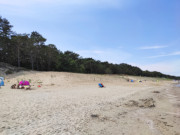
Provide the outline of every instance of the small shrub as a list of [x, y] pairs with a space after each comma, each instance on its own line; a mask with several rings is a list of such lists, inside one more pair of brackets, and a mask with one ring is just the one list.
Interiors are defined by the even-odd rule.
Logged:
[[29, 79], [29, 83], [31, 83], [31, 79]]
[[4, 73], [9, 74], [13, 74], [13, 71], [12, 70], [8, 70]]

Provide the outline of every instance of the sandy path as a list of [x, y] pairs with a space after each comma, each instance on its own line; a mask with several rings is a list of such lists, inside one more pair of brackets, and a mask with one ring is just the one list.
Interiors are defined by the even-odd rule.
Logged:
[[[172, 106], [175, 102], [171, 103], [168, 97], [167, 88], [171, 89], [171, 85], [163, 82], [158, 82], [148, 81], [144, 83], [130, 83], [125, 81], [122, 77], [114, 76], [85, 75], [81, 74], [61, 73], [41, 73], [35, 72], [37, 73], [23, 74], [18, 76], [10, 77], [6, 81], [6, 86], [1, 89], [0, 90], [0, 134], [11, 135], [17, 134], [34, 135], [40, 134], [45, 135], [62, 135], [73, 135], [100, 134], [108, 135], [112, 134], [114, 135], [125, 134], [129, 135], [133, 134], [137, 135], [166, 134], [179, 134], [178, 125], [179, 116], [168, 114], [169, 112], [177, 114], [177, 106]], [[34, 86], [32, 91], [16, 90], [9, 89], [10, 84], [21, 78], [30, 78]], [[126, 104], [130, 100], [146, 99], [152, 96], [156, 103], [156, 107], [152, 108], [140, 108], [136, 106], [127, 106]], [[107, 86], [104, 88], [97, 88], [97, 82], [102, 81]], [[36, 88], [38, 79], [43, 82], [42, 88]], [[161, 116], [169, 121], [164, 126], [162, 121]], [[160, 94], [151, 92], [155, 90], [160, 91]], [[166, 125], [173, 121], [177, 123], [170, 123], [171, 127]], [[170, 96], [172, 98], [176, 97]]]

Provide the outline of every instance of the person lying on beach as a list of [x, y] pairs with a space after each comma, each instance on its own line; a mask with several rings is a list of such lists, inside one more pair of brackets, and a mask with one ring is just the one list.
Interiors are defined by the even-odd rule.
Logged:
[[31, 86], [30, 85], [26, 85], [24, 86], [25, 90], [30, 90]]

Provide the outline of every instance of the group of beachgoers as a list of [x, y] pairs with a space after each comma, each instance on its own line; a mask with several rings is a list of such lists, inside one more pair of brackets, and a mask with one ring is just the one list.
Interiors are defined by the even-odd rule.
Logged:
[[30, 90], [31, 89], [31, 85], [30, 85], [29, 81], [22, 81], [17, 84], [13, 84], [11, 87], [11, 89], [21, 89]]

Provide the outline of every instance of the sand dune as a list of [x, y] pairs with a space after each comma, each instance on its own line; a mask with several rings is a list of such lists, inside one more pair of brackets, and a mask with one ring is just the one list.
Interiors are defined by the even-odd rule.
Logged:
[[[61, 72], [19, 72], [19, 73], [7, 76], [5, 82], [6, 85], [0, 89], [0, 134], [10, 135], [13, 134], [38, 135], [36, 134], [49, 135], [111, 135], [155, 135], [159, 134], [166, 135], [179, 135], [180, 131], [179, 127], [180, 121], [178, 98], [175, 91], [179, 90], [178, 88], [174, 89], [172, 81], [162, 80], [156, 81], [158, 80], [154, 78], [129, 76], [84, 74], [69, 73]], [[19, 90], [10, 89], [11, 85], [23, 79], [31, 81], [32, 90]], [[104, 84], [106, 88], [99, 88], [98, 85], [100, 82]], [[134, 83], [127, 82], [127, 79], [132, 79], [136, 80]], [[137, 80], [142, 80], [144, 82], [140, 83]], [[36, 87], [41, 84], [40, 88]]]

